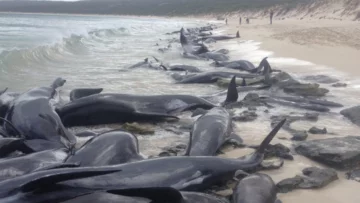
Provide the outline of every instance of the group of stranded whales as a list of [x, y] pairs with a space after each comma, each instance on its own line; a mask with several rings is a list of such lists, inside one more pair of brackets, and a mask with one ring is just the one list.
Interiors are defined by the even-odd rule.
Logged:
[[[149, 57], [127, 69], [144, 68], [172, 72], [177, 75], [175, 83], [187, 84], [194, 83], [216, 83], [224, 80], [228, 89], [214, 94], [200, 96], [172, 94], [168, 95], [145, 95], [110, 93], [103, 93], [104, 88], [78, 88], [71, 90], [67, 103], [57, 102], [58, 89], [66, 83], [66, 79], [58, 78], [50, 85], [31, 89], [22, 93], [11, 92], [6, 88], [0, 92], [0, 203], [76, 203], [87, 202], [110, 203], [114, 202], [149, 203], [229, 203], [271, 203], [280, 202], [277, 198], [277, 189], [273, 180], [267, 174], [257, 173], [270, 143], [285, 123], [286, 119], [277, 122], [253, 153], [240, 158], [227, 158], [216, 156], [222, 146], [229, 141], [237, 145], [246, 146], [240, 135], [235, 133], [233, 127], [233, 115], [229, 110], [240, 104], [245, 105], [249, 102], [259, 105], [265, 103], [278, 104], [318, 111], [329, 111], [330, 107], [338, 107], [342, 104], [315, 98], [273, 94], [256, 96], [239, 101], [239, 94], [279, 90], [290, 81], [287, 77], [282, 81], [274, 75], [274, 71], [265, 57], [257, 67], [249, 61], [241, 60], [228, 62], [227, 50], [210, 51], [202, 42], [211, 38], [215, 40], [229, 40], [239, 38], [239, 32], [236, 37], [200, 34], [213, 29], [209, 26], [195, 29], [182, 29], [176, 33], [180, 33], [180, 41], [185, 55], [198, 59], [211, 59], [215, 61], [211, 66], [227, 68], [241, 72], [214, 71], [202, 72], [199, 68], [189, 65], [168, 65], [153, 56], [155, 62], [150, 62]], [[86, 130], [75, 134], [67, 128], [75, 126], [86, 126], [132, 122], [162, 123], [169, 120], [176, 122], [184, 111], [191, 111], [193, 117], [198, 116], [191, 129], [186, 151], [180, 156], [158, 157], [147, 158], [140, 153], [138, 137], [122, 128], [99, 133]], [[220, 197], [210, 192], [212, 187], [236, 180], [236, 184], [229, 198]], [[79, 144], [80, 138], [88, 138], [86, 142]], [[236, 78], [242, 79], [241, 85], [237, 83]]]
[[[215, 157], [205, 151], [199, 153], [203, 155], [191, 155], [191, 148], [188, 156], [159, 158], [144, 160], [138, 153], [138, 142], [136, 138], [127, 132], [115, 130], [98, 135], [91, 139], [74, 153], [70, 153], [70, 149], [62, 148], [35, 152], [17, 157], [2, 160], [0, 197], [3, 202], [62, 202], [69, 201], [77, 202], [76, 198], [91, 195], [95, 198], [99, 196], [107, 198], [99, 198], [99, 202], [108, 202], [108, 198], [125, 203], [128, 199], [134, 202], [192, 202], [196, 199], [200, 202], [204, 201], [209, 202], [217, 201], [218, 198], [205, 194], [184, 192], [188, 191], [201, 191], [220, 181], [231, 179], [237, 170], [252, 170], [261, 163], [266, 147], [276, 134], [285, 121], [282, 121], [264, 140], [259, 149], [253, 154], [247, 157], [236, 159], [230, 159]], [[227, 119], [220, 121], [229, 124], [229, 115], [225, 112], [218, 112], [212, 114], [222, 116]], [[196, 149], [200, 140], [192, 140], [188, 147]], [[90, 95], [76, 100], [83, 99], [90, 99]], [[210, 116], [211, 123], [211, 110], [206, 115]], [[216, 133], [210, 136], [220, 136]], [[78, 104], [87, 106], [87, 104], [82, 103]], [[60, 134], [52, 136], [60, 137]], [[32, 139], [31, 136], [24, 139]]]

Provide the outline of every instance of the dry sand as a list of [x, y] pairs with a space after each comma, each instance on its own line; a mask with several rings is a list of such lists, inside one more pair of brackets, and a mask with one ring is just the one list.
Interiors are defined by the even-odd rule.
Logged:
[[[244, 24], [245, 20], [243, 17], [243, 24], [239, 26], [239, 21], [238, 17], [228, 18], [228, 23], [226, 33], [233, 35], [239, 29], [241, 38], [247, 40], [253, 40], [261, 42], [261, 49], [272, 51], [276, 57], [290, 57], [312, 62], [316, 64], [328, 66], [347, 73], [352, 77], [356, 78], [360, 78], [360, 22], [348, 20], [340, 20], [318, 19], [310, 18], [301, 20], [294, 18], [288, 18], [284, 20], [275, 19], [272, 26], [269, 23], [269, 19], [251, 19], [249, 24]], [[285, 194], [279, 194], [279, 198], [285, 203], [321, 202], [328, 203], [360, 203], [360, 197], [358, 193], [360, 190], [360, 183], [354, 181], [346, 180], [344, 172], [338, 171], [339, 180], [333, 182], [324, 188], [315, 190], [298, 190]], [[301, 170], [306, 167], [313, 166], [325, 167], [304, 157], [296, 155], [294, 161], [286, 161], [283, 167], [278, 170], [263, 172], [272, 176], [275, 182], [301, 174]], [[239, 157], [242, 153], [248, 153], [242, 150], [229, 151], [225, 156], [232, 157]], [[286, 142], [279, 139], [275, 139], [272, 144], [281, 143], [291, 146], [291, 142]], [[249, 135], [254, 133], [255, 125], [249, 125]], [[254, 142], [254, 137], [245, 137], [245, 142]], [[285, 136], [286, 133], [282, 131], [279, 136]], [[265, 129], [261, 134], [267, 134]], [[244, 128], [241, 132], [244, 133]]]
[[250, 19], [250, 24], [244, 24], [244, 18], [242, 25], [239, 25], [239, 19], [237, 18], [230, 18], [227, 33], [232, 34], [239, 30], [242, 39], [249, 40], [253, 40], [261, 42], [261, 49], [273, 51], [275, 57], [290, 57], [312, 62], [316, 64], [328, 66], [348, 73], [356, 77], [360, 76], [360, 21], [315, 19], [311, 18], [301, 20], [292, 18], [283, 20], [275, 19], [272, 25], [269, 24], [269, 19]]

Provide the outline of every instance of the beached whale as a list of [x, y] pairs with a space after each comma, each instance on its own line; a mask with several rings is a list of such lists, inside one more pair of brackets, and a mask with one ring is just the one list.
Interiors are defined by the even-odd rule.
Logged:
[[132, 69], [144, 66], [148, 66], [149, 63], [148, 58], [145, 58], [144, 60], [128, 67], [128, 69]]
[[68, 155], [68, 150], [64, 149], [52, 149], [54, 150], [49, 150], [33, 153], [26, 155], [18, 157], [7, 159], [0, 159], [0, 181], [13, 178], [19, 176], [25, 175], [43, 167], [46, 167], [61, 163], [65, 160]]
[[234, 76], [238, 77], [239, 78], [253, 78], [258, 77], [258, 75], [252, 74], [247, 74], [231, 72], [217, 71], [212, 71], [210, 72], [205, 72], [192, 75], [185, 76], [184, 78], [179, 81], [176, 82], [179, 83], [183, 84], [196, 83], [214, 83], [218, 81], [219, 79], [224, 78], [231, 78]]
[[216, 35], [207, 36], [203, 37], [200, 39], [198, 39], [203, 41], [208, 39], [212, 39], [216, 41], [227, 40], [233, 39], [240, 38], [240, 35], [238, 30], [235, 35], [236, 36], [220, 35], [216, 36]]
[[65, 193], [57, 183], [64, 181], [80, 178], [90, 177], [112, 173], [120, 171], [111, 167], [104, 167], [100, 168], [94, 167], [82, 167], [80, 168], [63, 168], [59, 169], [43, 170], [2, 181], [0, 181], [0, 202], [5, 203], [27, 203], [31, 202], [34, 203], [57, 202], [73, 198], [84, 194], [84, 189], [76, 189], [72, 188]]
[[74, 163], [79, 162], [83, 166], [100, 166], [120, 164], [144, 159], [139, 153], [139, 145], [138, 140], [136, 136], [130, 133], [120, 130], [113, 130], [106, 132], [102, 133], [92, 138], [73, 154], [66, 158], [66, 162], [70, 163]]
[[234, 189], [232, 197], [233, 203], [275, 203], [277, 199], [277, 188], [274, 182], [271, 177], [265, 174], [257, 173], [246, 176], [240, 181], [238, 183]]
[[198, 68], [194, 66], [186, 65], [174, 65], [168, 66], [168, 67], [162, 64], [163, 68], [170, 71], [185, 71], [195, 73], [201, 72], [202, 71]]
[[[214, 156], [216, 153], [225, 142], [232, 140], [240, 144], [242, 143], [242, 139], [237, 135], [233, 131], [232, 118], [229, 113], [225, 108], [221, 107], [215, 107], [205, 112], [201, 112], [204, 114], [196, 120], [194, 124], [190, 133], [190, 138], [188, 146], [185, 154], [189, 156]], [[237, 101], [238, 97], [238, 93], [236, 87], [236, 77], [234, 76], [229, 84], [228, 91], [227, 100], [221, 105], [225, 106], [229, 104]], [[200, 115], [193, 112], [193, 116]]]
[[229, 57], [225, 54], [217, 52], [205, 52], [207, 53], [203, 53], [196, 55], [202, 58], [209, 59], [217, 61], [225, 61], [229, 60]]
[[180, 42], [183, 49], [185, 53], [187, 53], [195, 55], [201, 54], [209, 52], [209, 49], [203, 44], [198, 44], [191, 42], [193, 41], [188, 40], [184, 33], [184, 29], [182, 28], [180, 32]]
[[255, 65], [249, 61], [245, 60], [239, 60], [227, 62], [225, 61], [215, 61], [209, 65], [216, 67], [224, 67], [232, 69], [234, 69], [242, 71], [246, 71], [252, 73], [258, 73], [266, 67], [266, 68], [270, 68], [270, 72], [272, 71], [271, 68], [271, 67], [267, 60], [268, 57], [266, 57], [262, 59], [262, 60], [258, 66], [259, 67], [255, 67]]
[[[63, 122], [65, 126], [77, 126], [96, 125], [122, 122], [145, 121], [150, 121], [163, 120], [167, 118], [178, 119], [174, 114], [179, 113], [183, 111], [196, 109], [197, 108], [210, 109], [218, 105], [199, 97], [188, 95], [149, 95], [143, 96], [128, 94], [95, 94], [72, 101], [56, 110]], [[227, 95], [224, 103], [229, 103], [237, 100], [237, 92], [235, 88], [235, 83], [229, 83]]]
[[167, 118], [178, 118], [172, 113], [180, 112], [188, 108], [190, 109], [199, 107], [207, 109], [214, 107], [215, 105], [205, 100], [195, 96], [187, 95], [163, 95], [143, 96], [127, 94], [97, 94], [75, 100], [57, 109], [57, 111], [65, 126], [76, 126], [93, 125], [139, 121], [146, 121], [163, 120]]
[[70, 181], [63, 183], [68, 186], [85, 188], [90, 189], [113, 189], [111, 188], [123, 189], [141, 187], [171, 187], [183, 191], [197, 191], [205, 189], [220, 181], [225, 181], [231, 179], [237, 170], [253, 170], [262, 162], [264, 155], [265, 149], [282, 126], [286, 120], [283, 120], [275, 127], [263, 141], [257, 151], [252, 154], [242, 158], [235, 159], [207, 156], [195, 156], [191, 157], [185, 156], [157, 158], [112, 166], [116, 169], [122, 170], [120, 172], [91, 178], [87, 178]]
[[[80, 196], [61, 203], [86, 203], [90, 202], [103, 203], [160, 203], [230, 203], [225, 198], [221, 198], [208, 194], [204, 193], [192, 192], [182, 192], [170, 187], [152, 187], [148, 188], [135, 188], [120, 190], [122, 189], [117, 190], [97, 191], [86, 195], [86, 190], [83, 191], [84, 195], [77, 195]], [[76, 190], [79, 191], [79, 189]]]
[[239, 145], [242, 143], [242, 139], [237, 135], [233, 133], [232, 128], [232, 119], [229, 113], [225, 108], [221, 107], [215, 107], [210, 110], [203, 115], [195, 122], [190, 134], [190, 139], [188, 147], [185, 155], [192, 156], [214, 156], [223, 144], [231, 139], [237, 141]]
[[33, 88], [26, 92], [21, 94], [12, 101], [9, 109], [6, 114], [5, 119], [12, 123], [10, 127], [6, 121], [3, 125], [7, 132], [12, 136], [21, 136], [28, 140], [35, 139], [42, 139], [56, 143], [62, 143], [61, 138], [62, 137], [67, 141], [63, 144], [67, 147], [72, 148], [76, 145], [76, 137], [68, 131], [63, 125], [60, 118], [49, 101], [56, 93], [56, 88], [63, 86], [66, 80], [58, 78], [48, 87]]

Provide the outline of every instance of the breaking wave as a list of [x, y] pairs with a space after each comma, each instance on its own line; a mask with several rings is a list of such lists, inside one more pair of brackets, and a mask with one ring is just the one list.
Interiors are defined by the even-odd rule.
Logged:
[[68, 60], [76, 59], [78, 55], [88, 55], [92, 47], [101, 46], [102, 43], [111, 43], [112, 38], [124, 36], [129, 34], [125, 28], [118, 28], [116, 29], [104, 29], [94, 30], [80, 35], [76, 34], [72, 34], [68, 37], [65, 37], [56, 43], [38, 46], [33, 48], [17, 49], [16, 48], [9, 50], [2, 50], [0, 54], [0, 65], [4, 67], [30, 67], [34, 65], [45, 65], [63, 63]]

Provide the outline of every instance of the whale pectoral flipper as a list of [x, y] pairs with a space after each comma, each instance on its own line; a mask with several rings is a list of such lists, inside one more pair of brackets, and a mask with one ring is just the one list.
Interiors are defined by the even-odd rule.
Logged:
[[236, 133], [232, 132], [229, 138], [228, 138], [224, 141], [223, 145], [228, 143], [231, 144], [235, 145], [237, 147], [242, 147], [243, 145], [243, 139], [238, 135]]
[[174, 185], [173, 185], [170, 187], [177, 188], [185, 188], [192, 185], [195, 185], [203, 183], [204, 180], [212, 176], [211, 174], [204, 174], [200, 171], [196, 171], [192, 176], [187, 178], [187, 179], [182, 180]]
[[2, 138], [0, 141], [0, 157], [5, 157], [9, 154], [17, 150], [19, 150], [21, 149], [23, 145], [24, 139], [20, 138]]
[[126, 189], [112, 190], [108, 190], [105, 192], [117, 195], [128, 196], [133, 197], [131, 196], [139, 197], [143, 197], [152, 200], [152, 202], [167, 202], [178, 203], [182, 202], [183, 197], [179, 191], [173, 188], [169, 187], [154, 187], [150, 188], [138, 188]]
[[217, 155], [221, 154], [225, 154], [225, 152], [224, 152], [219, 149], [220, 150], [217, 150], [216, 154], [219, 154]]
[[239, 176], [241, 175], [246, 177], [246, 176], [250, 175], [250, 174], [242, 170], [237, 170], [234, 175], [233, 180], [238, 181], [240, 181]]
[[155, 57], [153, 55], [152, 57], [156, 60], [154, 61], [162, 63], [162, 61], [161, 61]]
[[207, 113], [209, 111], [202, 108], [198, 108], [194, 110], [191, 116], [192, 117], [198, 116], [199, 115], [203, 115]]
[[180, 113], [184, 111], [190, 110], [197, 106], [199, 104], [190, 104], [188, 105], [174, 109], [170, 110], [165, 113], [167, 113], [172, 115]]
[[4, 122], [5, 123], [10, 126], [15, 133], [18, 133], [16, 134], [22, 138], [25, 138], [25, 136], [21, 134], [17, 128], [8, 120], [4, 118], [0, 117], [0, 121]]
[[56, 122], [52, 117], [47, 114], [41, 114], [41, 112], [38, 116], [43, 119], [49, 122], [55, 127], [57, 126]]
[[159, 66], [162, 67], [166, 72], [169, 68], [162, 64]]

